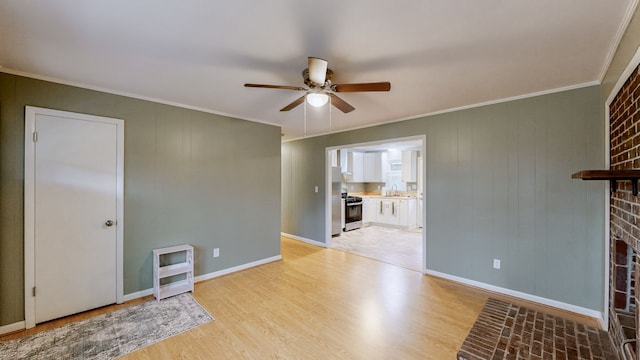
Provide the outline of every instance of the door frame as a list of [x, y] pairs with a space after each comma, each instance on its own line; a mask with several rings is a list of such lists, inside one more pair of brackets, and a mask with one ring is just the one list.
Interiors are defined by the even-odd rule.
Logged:
[[[325, 196], [325, 241], [324, 246], [328, 248], [331, 246], [332, 235], [331, 232], [331, 184], [332, 186], [331, 170], [332, 164], [330, 151], [347, 148], [362, 146], [376, 145], [394, 142], [399, 142], [413, 140], [420, 140], [422, 145], [421, 150], [423, 167], [422, 172], [423, 179], [422, 184], [422, 189], [417, 189], [423, 192], [423, 199], [426, 197], [427, 182], [426, 173], [427, 169], [426, 158], [427, 137], [425, 133], [421, 135], [413, 135], [397, 138], [390, 138], [360, 143], [345, 144], [327, 147], [325, 149], [325, 184], [327, 190]], [[427, 264], [427, 223], [426, 219], [427, 209], [427, 202], [423, 200], [422, 212], [422, 267], [421, 271], [424, 275], [428, 269]]]
[[123, 256], [123, 237], [124, 219], [123, 215], [124, 183], [124, 120], [85, 114], [50, 109], [31, 106], [25, 106], [25, 131], [24, 148], [25, 152], [24, 189], [24, 295], [25, 317], [25, 328], [29, 329], [35, 326], [35, 298], [31, 292], [35, 284], [35, 148], [34, 136], [36, 119], [37, 115], [45, 115], [112, 124], [116, 126], [116, 154], [117, 158], [116, 171], [116, 272], [116, 302], [121, 304], [124, 300], [124, 290], [123, 281], [124, 277]]

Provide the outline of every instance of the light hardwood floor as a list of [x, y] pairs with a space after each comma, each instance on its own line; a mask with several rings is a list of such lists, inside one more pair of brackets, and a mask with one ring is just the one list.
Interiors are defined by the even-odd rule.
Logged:
[[[313, 246], [294, 240], [282, 238], [282, 260], [196, 284], [194, 296], [216, 319], [212, 322], [127, 355], [121, 359], [396, 359], [453, 359], [489, 295], [485, 292], [421, 274], [411, 270], [340, 251]], [[118, 305], [40, 325], [36, 329], [10, 336], [20, 336], [123, 306]], [[593, 321], [586, 318], [564, 313], [576, 321], [585, 322]]]

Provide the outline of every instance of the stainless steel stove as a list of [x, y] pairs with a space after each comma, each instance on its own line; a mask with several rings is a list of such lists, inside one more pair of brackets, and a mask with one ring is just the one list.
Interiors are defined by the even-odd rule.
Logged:
[[362, 198], [357, 196], [349, 196], [345, 193], [342, 195], [345, 199], [345, 226], [344, 231], [348, 231], [357, 229], [362, 227]]

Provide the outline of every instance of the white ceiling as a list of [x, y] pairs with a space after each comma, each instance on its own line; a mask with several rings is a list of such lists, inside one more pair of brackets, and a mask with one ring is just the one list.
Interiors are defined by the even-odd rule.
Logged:
[[[6, 72], [22, 74], [195, 108], [229, 116], [280, 125], [285, 139], [299, 138], [307, 136], [394, 121], [439, 111], [562, 88], [599, 82], [637, 0], [491, 0], [309, 1], [305, 0], [243, 1], [187, 0], [181, 1], [138, 0], [134, 1], [62, 0], [19, 1], [0, 0], [0, 64]], [[245, 88], [244, 83], [304, 86], [301, 72], [307, 65], [307, 56], [324, 57], [334, 72], [334, 83], [391, 81], [391, 91], [387, 93], [341, 93], [341, 97], [357, 109], [346, 115], [335, 109], [306, 107], [300, 106], [289, 112], [278, 111], [302, 94], [294, 91]]]

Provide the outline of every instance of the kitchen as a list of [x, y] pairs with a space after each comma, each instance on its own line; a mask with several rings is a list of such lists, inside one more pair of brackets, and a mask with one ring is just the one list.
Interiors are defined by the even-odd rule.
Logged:
[[424, 267], [423, 200], [423, 159], [424, 137], [409, 138], [389, 140], [384, 142], [352, 145], [343, 148], [329, 149], [328, 154], [331, 182], [331, 232], [332, 236], [327, 247], [354, 253], [421, 272]]

